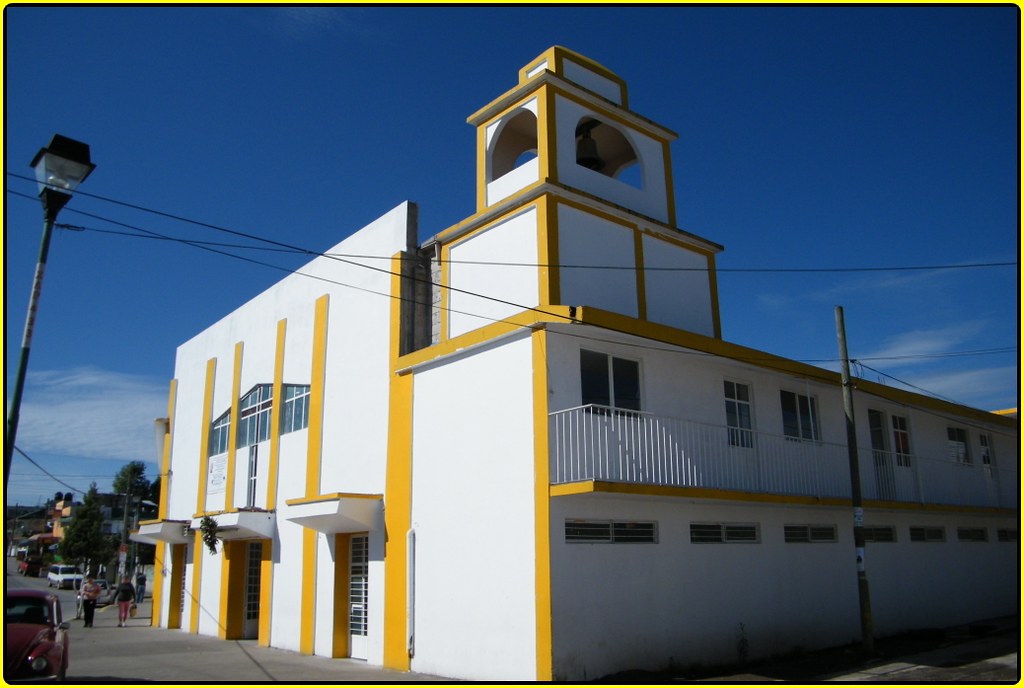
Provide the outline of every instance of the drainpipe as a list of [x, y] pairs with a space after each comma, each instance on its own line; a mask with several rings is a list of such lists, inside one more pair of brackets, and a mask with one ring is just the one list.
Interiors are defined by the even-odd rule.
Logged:
[[414, 642], [415, 620], [415, 543], [416, 536], [414, 528], [410, 528], [407, 533], [407, 608], [406, 612], [407, 624], [407, 651], [410, 659], [414, 657], [415, 651]]

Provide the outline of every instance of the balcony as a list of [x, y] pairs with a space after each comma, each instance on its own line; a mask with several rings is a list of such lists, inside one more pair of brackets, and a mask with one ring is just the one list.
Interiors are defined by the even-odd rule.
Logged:
[[[595, 481], [807, 497], [819, 499], [850, 499], [851, 493], [847, 444], [811, 441], [593, 405], [550, 413], [551, 483], [556, 485], [585, 481]], [[1017, 469], [998, 471], [993, 466], [961, 463], [942, 458], [900, 454], [860, 448], [858, 455], [863, 499], [869, 500], [982, 507], [1017, 508], [1016, 491]]]

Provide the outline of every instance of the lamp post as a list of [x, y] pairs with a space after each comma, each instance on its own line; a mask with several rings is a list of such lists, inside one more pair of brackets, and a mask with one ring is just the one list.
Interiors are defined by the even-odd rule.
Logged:
[[39, 197], [43, 205], [44, 224], [39, 256], [29, 300], [28, 310], [14, 389], [8, 412], [4, 452], [4, 482], [5, 508], [8, 482], [20, 412], [21, 402], [35, 321], [52, 231], [57, 215], [70, 199], [73, 191], [95, 168], [90, 159], [89, 145], [55, 134], [48, 146], [40, 149], [29, 165], [34, 168], [39, 188]]

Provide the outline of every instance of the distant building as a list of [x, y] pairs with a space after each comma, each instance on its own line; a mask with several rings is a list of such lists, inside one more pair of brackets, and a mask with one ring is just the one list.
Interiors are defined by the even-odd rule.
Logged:
[[[358, 657], [376, 665], [474, 680], [587, 680], [623, 670], [727, 662], [856, 641], [860, 628], [846, 425], [838, 374], [725, 341], [721, 333], [714, 261], [722, 246], [677, 228], [669, 145], [676, 134], [630, 110], [625, 81], [590, 59], [556, 46], [521, 68], [517, 84], [468, 119], [477, 132], [476, 213], [419, 244], [415, 205], [401, 204], [179, 347], [171, 386], [159, 517], [142, 525], [134, 538], [158, 544], [153, 613], [154, 625], [330, 657]], [[1018, 612], [1018, 421], [857, 379], [855, 410], [874, 629], [878, 636]], [[215, 535], [215, 555], [203, 542]]]

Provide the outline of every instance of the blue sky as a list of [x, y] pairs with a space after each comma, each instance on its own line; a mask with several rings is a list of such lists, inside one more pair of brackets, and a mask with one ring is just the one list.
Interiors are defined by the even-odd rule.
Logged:
[[[8, 501], [34, 504], [63, 489], [107, 488], [120, 465], [141, 458], [157, 473], [152, 419], [164, 415], [176, 347], [282, 277], [285, 273], [171, 242], [124, 237], [113, 221], [191, 240], [235, 241], [212, 230], [131, 208], [137, 206], [321, 251], [407, 199], [419, 203], [421, 239], [469, 217], [474, 208], [474, 132], [465, 118], [516, 84], [518, 69], [552, 45], [564, 45], [603, 64], [628, 82], [632, 110], [680, 134], [672, 150], [679, 227], [726, 246], [718, 260], [723, 336], [730, 341], [835, 369], [837, 353], [833, 306], [844, 306], [851, 357], [870, 365], [863, 377], [899, 386], [895, 379], [973, 407], [995, 409], [1018, 406], [1019, 269], [1011, 267], [860, 272], [847, 269], [1016, 262], [1019, 258], [1019, 11], [1016, 6], [708, 7], [675, 6], [353, 7], [73, 7], [5, 7], [5, 260], [6, 380], [13, 380], [42, 223], [29, 161], [55, 132], [89, 143], [97, 169], [80, 190], [130, 205], [77, 195], [59, 219], [88, 229], [54, 234], [30, 364], [17, 446], [65, 483], [61, 485], [16, 454]], [[306, 261], [292, 254], [244, 253], [290, 270]], [[828, 272], [747, 272], [765, 269], [834, 269]]]

